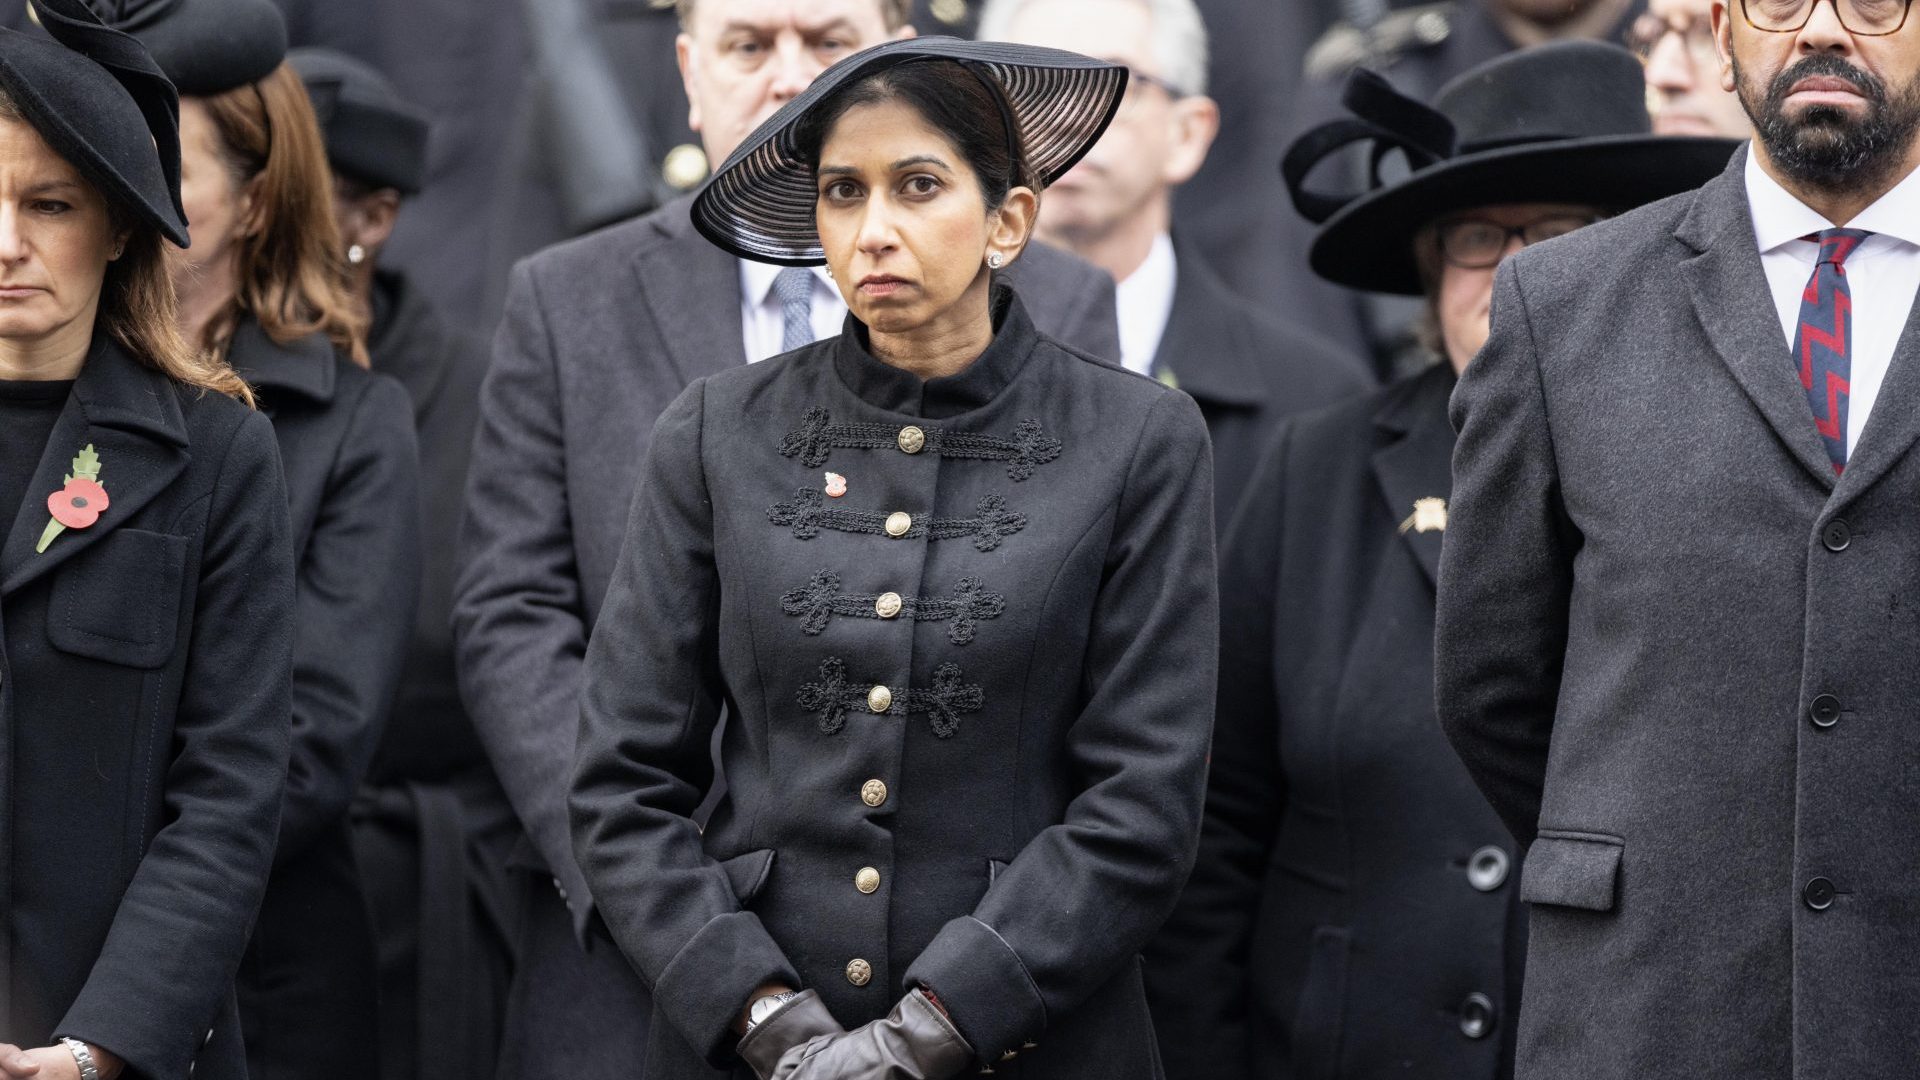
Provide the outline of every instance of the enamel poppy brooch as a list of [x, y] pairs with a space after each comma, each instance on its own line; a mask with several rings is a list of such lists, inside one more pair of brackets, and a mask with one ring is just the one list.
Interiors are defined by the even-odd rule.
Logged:
[[52, 518], [38, 540], [35, 553], [43, 553], [60, 533], [68, 529], [83, 529], [93, 526], [109, 505], [109, 496], [99, 479], [101, 462], [92, 445], [88, 444], [72, 462], [72, 473], [66, 476], [63, 487], [48, 497], [48, 506]]

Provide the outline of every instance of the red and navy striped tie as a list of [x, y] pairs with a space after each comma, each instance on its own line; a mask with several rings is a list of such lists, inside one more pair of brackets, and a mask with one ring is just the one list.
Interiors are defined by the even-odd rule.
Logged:
[[1837, 228], [1822, 231], [1804, 238], [1819, 244], [1818, 260], [1803, 295], [1794, 348], [1800, 380], [1836, 476], [1843, 472], [1847, 461], [1848, 414], [1851, 376], [1852, 303], [1844, 265], [1847, 258], [1871, 233], [1864, 230]]

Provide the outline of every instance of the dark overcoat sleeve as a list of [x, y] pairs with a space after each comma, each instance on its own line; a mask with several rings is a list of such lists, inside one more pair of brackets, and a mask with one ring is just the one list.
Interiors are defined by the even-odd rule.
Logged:
[[138, 864], [86, 983], [57, 1028], [59, 1034], [104, 1046], [127, 1061], [131, 1075], [148, 1078], [185, 1077], [229, 993], [265, 888], [276, 842], [288, 761], [294, 570], [284, 482], [271, 425], [263, 415], [248, 414], [228, 448], [207, 508], [187, 658], [173, 725], [173, 756], [165, 772], [164, 819]]
[[704, 381], [692, 384], [660, 417], [635, 491], [626, 539], [586, 659], [579, 728], [577, 772], [570, 801], [577, 855], [602, 915], [637, 969], [655, 990], [655, 1004], [717, 1068], [729, 1060], [734, 1041], [730, 1025], [754, 991], [765, 984], [800, 985], [793, 967], [754, 913], [742, 911], [723, 868], [705, 853], [693, 815], [714, 780], [710, 744], [724, 695], [719, 668], [719, 580], [715, 562], [712, 509], [702, 455]]
[[1248, 486], [1249, 494], [1223, 540], [1220, 559], [1221, 617], [1219, 688], [1202, 833], [1194, 869], [1175, 911], [1147, 948], [1147, 985], [1168, 1080], [1219, 1080], [1249, 1075], [1249, 968], [1262, 891], [1288, 794], [1278, 751], [1281, 716], [1273, 669], [1280, 616], [1277, 605], [1291, 423], [1282, 421]]
[[402, 385], [383, 377], [371, 380], [353, 404], [348, 427], [297, 572], [297, 633], [294, 650], [292, 746], [278, 860], [296, 858], [325, 829], [342, 819], [373, 758], [392, 707], [415, 614], [421, 573], [417, 450], [410, 402]]
[[[1082, 665], [1086, 704], [1063, 739], [1064, 768], [1080, 779], [1080, 790], [1059, 822], [1035, 835], [970, 914], [947, 923], [909, 968], [905, 982], [927, 986], [938, 996], [973, 1047], [989, 1060], [1039, 1034], [1131, 962], [1169, 913], [1191, 867], [1200, 824], [1217, 668], [1218, 614], [1209, 438], [1197, 405], [1185, 394], [1167, 393], [1155, 403], [1142, 429], [1120, 497]], [[1035, 663], [1068, 661], [1045, 656], [1043, 645]]]
[[569, 525], [566, 446], [551, 338], [532, 274], [524, 263], [514, 271], [490, 370], [482, 385], [481, 410], [471, 460], [454, 609], [456, 660], [462, 698], [522, 826], [546, 866], [576, 903], [583, 903], [588, 890], [574, 859], [565, 795], [572, 776], [579, 711], [579, 685], [589, 629]]
[[1562, 677], [1577, 536], [1564, 508], [1530, 315], [1513, 263], [1497, 273], [1492, 310], [1492, 334], [1455, 389], [1449, 412], [1459, 435], [1453, 460], [1454, 480], [1440, 572], [1436, 629], [1436, 701], [1441, 724], [1472, 777], [1523, 847], [1537, 834], [1550, 737]]

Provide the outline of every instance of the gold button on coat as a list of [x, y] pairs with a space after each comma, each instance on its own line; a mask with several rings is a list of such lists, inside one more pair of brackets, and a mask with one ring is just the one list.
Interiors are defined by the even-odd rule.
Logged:
[[845, 971], [847, 979], [852, 985], [859, 987], [867, 985], [872, 976], [871, 965], [863, 959], [855, 958], [847, 964]]
[[910, 515], [904, 512], [894, 512], [886, 519], [884, 527], [887, 534], [892, 537], [897, 538], [901, 537], [908, 533], [912, 526], [912, 519]]
[[897, 444], [900, 450], [908, 454], [917, 454], [924, 448], [926, 440], [924, 431], [916, 426], [906, 426], [899, 431], [897, 438]]
[[878, 807], [884, 804], [888, 796], [888, 787], [883, 781], [876, 779], [868, 780], [862, 787], [861, 792], [862, 801], [870, 807]]
[[858, 891], [864, 894], [871, 894], [877, 891], [881, 883], [880, 873], [873, 867], [863, 867], [855, 875], [855, 886]]
[[900, 614], [903, 604], [901, 596], [894, 592], [888, 592], [880, 595], [876, 600], [875, 607], [876, 614], [883, 619], [891, 619]]
[[874, 713], [885, 713], [891, 706], [893, 699], [890, 689], [883, 685], [875, 685], [870, 691], [867, 697], [868, 708]]

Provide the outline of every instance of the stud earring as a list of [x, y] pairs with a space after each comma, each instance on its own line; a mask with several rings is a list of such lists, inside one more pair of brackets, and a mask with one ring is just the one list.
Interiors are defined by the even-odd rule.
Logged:
[[833, 272], [830, 266], [825, 266], [824, 268], [826, 276], [830, 279], [834, 278]]
[[357, 266], [361, 264], [365, 261], [366, 255], [365, 249], [359, 244], [352, 244], [347, 251], [347, 259], [350, 264]]
[[1004, 260], [1002, 255], [996, 251], [988, 255], [987, 262], [989, 267], [996, 270], [1002, 267]]

